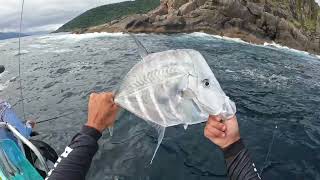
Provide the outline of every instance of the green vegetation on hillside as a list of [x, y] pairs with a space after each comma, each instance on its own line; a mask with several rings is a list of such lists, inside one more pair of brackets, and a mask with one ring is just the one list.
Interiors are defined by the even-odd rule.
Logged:
[[77, 30], [99, 25], [106, 23], [121, 17], [133, 14], [143, 14], [155, 8], [160, 5], [160, 0], [138, 0], [134, 1], [129, 1], [112, 4], [105, 5], [94, 8], [89, 10], [78, 16], [62, 26], [54, 32], [65, 32]]
[[286, 17], [288, 18], [287, 20], [291, 21], [297, 28], [301, 28], [309, 32], [315, 32], [317, 31], [316, 27], [320, 25], [320, 9], [319, 5], [314, 1], [316, 0], [294, 0], [296, 1], [288, 0], [270, 0], [267, 2], [272, 3], [273, 7], [279, 7], [283, 8], [282, 10], [289, 12], [290, 12], [295, 16], [291, 17], [290, 16]]

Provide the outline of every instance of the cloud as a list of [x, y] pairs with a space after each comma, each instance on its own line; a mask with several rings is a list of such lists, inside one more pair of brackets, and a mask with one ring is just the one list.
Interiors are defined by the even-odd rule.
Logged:
[[[97, 6], [124, 1], [125, 0], [25, 0], [23, 19], [23, 32], [46, 31], [51, 31], [55, 30], [60, 26], [73, 18], [87, 10]], [[19, 27], [20, 17], [20, 13], [22, 0], [1, 0], [0, 5], [0, 32], [7, 32], [18, 31]]]

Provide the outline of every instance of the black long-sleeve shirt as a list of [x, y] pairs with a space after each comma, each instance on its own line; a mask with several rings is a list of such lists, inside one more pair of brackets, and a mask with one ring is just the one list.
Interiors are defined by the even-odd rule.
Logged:
[[227, 170], [228, 177], [232, 180], [260, 180], [261, 178], [257, 171], [257, 169], [254, 164], [249, 155], [248, 151], [245, 147], [241, 139], [239, 140], [223, 150], [224, 156], [226, 162]]
[[69, 146], [66, 147], [64, 152], [60, 156], [55, 164], [53, 169], [49, 172], [47, 178], [44, 180], [85, 180], [86, 175], [90, 167], [93, 157], [98, 149], [98, 145], [97, 140], [101, 137], [101, 133], [95, 129], [84, 125], [80, 132], [74, 136]]
[[[95, 129], [87, 126], [84, 126], [80, 132], [73, 138], [69, 146], [67, 146], [63, 154], [62, 153], [53, 168], [48, 174], [47, 180], [84, 180], [89, 169], [93, 158], [98, 149], [98, 145], [97, 140], [101, 137], [101, 133]], [[227, 148], [223, 150], [227, 168], [227, 173], [230, 180], [259, 180], [261, 179], [254, 164], [249, 156], [248, 151], [243, 144], [241, 140], [239, 140]]]

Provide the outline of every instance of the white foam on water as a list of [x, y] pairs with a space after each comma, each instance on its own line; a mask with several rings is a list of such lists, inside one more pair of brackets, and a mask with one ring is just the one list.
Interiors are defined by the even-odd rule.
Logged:
[[[7, 80], [3, 83], [0, 81], [0, 87], [0, 91], [2, 91], [8, 87], [10, 83], [11, 82], [15, 81], [15, 78], [17, 77], [14, 77], [12, 78], [8, 80]], [[0, 74], [0, 80], [1, 80], [2, 79], [10, 72], [6, 70], [4, 72]]]
[[[21, 55], [26, 54], [27, 54], [31, 51], [25, 50], [21, 50], [20, 53]], [[18, 51], [14, 51], [14, 55], [19, 55], [19, 52]]]
[[238, 43], [249, 44], [253, 46], [257, 46], [261, 47], [277, 49], [288, 51], [301, 54], [306, 55], [312, 56], [317, 58], [320, 59], [320, 55], [318, 55], [312, 54], [308, 52], [295, 49], [287, 47], [288, 46], [283, 46], [274, 42], [270, 43], [266, 42], [262, 45], [255, 44], [243, 41], [242, 39], [238, 38], [232, 38], [224, 36], [214, 35], [209, 34], [202, 32], [196, 32], [189, 34], [196, 37], [213, 37], [219, 39], [236, 42]]
[[[7, 80], [4, 84], [0, 83], [0, 91], [2, 91], [7, 88], [10, 82], [10, 80]], [[1, 80], [3, 76], [4, 77], [8, 72], [9, 71], [4, 71], [4, 72], [0, 74], [0, 78]]]
[[0, 78], [2, 78], [2, 76], [6, 76], [5, 75], [8, 71], [5, 70], [4, 72], [0, 74]]
[[128, 36], [127, 34], [123, 33], [111, 33], [103, 32], [99, 33], [95, 32], [95, 33], [76, 34], [69, 34], [55, 35], [51, 35], [41, 38], [46, 38], [46, 37], [50, 39], [51, 40], [71, 40], [69, 39], [78, 41], [79, 40], [95, 38], [100, 37], [115, 37], [124, 36]]
[[4, 46], [5, 46], [6, 43], [4, 43], [0, 42], [0, 48]]
[[214, 36], [206, 33], [200, 32], [194, 32], [190, 34], [190, 35], [198, 37], [209, 37]]
[[244, 69], [240, 71], [241, 74], [252, 77], [252, 78], [264, 80], [277, 80], [284, 81], [289, 80], [289, 78], [282, 75], [280, 75], [272, 74], [271, 76], [267, 76], [263, 73], [261, 72], [257, 69]]
[[[270, 43], [266, 42], [262, 45], [265, 47], [272, 47], [285, 50], [297, 53], [300, 53], [306, 55], [313, 55], [309, 53], [308, 52], [295, 49], [287, 47], [288, 46], [283, 46], [274, 42]], [[316, 54], [315, 56], [317, 56]]]
[[10, 80], [7, 80], [4, 84], [0, 84], [0, 91], [2, 91], [7, 88], [10, 82]]
[[[214, 35], [209, 34], [202, 32], [196, 32], [189, 34], [196, 37], [213, 37], [217, 39], [220, 39], [230, 41], [241, 43], [248, 44], [252, 44], [247, 42], [246, 42], [239, 38], [232, 38], [224, 36]], [[253, 43], [252, 45], [254, 45]]]
[[235, 71], [228, 69], [225, 70], [225, 71], [230, 73], [234, 73]]
[[214, 35], [212, 36], [218, 39], [223, 39], [224, 40], [236, 42], [245, 44], [249, 44], [254, 45], [254, 44], [246, 42], [239, 38], [232, 38], [224, 36]]
[[57, 53], [62, 53], [71, 52], [74, 50], [68, 49], [57, 49], [59, 50], [54, 50], [50, 52]]
[[47, 44], [29, 44], [31, 45], [27, 45], [31, 48], [42, 49], [47, 47], [49, 45]]

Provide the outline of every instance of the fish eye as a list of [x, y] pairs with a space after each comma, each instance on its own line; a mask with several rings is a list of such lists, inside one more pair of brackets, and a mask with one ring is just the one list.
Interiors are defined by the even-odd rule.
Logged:
[[203, 81], [202, 79], [203, 86], [207, 88], [208, 87], [210, 87], [210, 84], [209, 79], [204, 79]]

